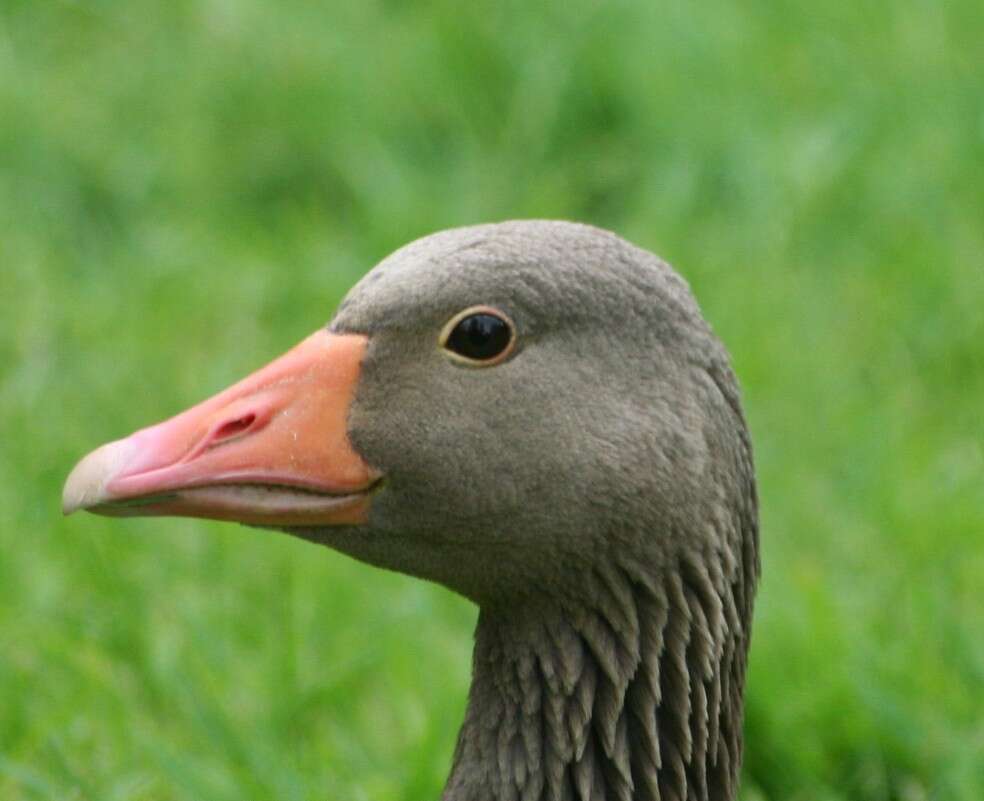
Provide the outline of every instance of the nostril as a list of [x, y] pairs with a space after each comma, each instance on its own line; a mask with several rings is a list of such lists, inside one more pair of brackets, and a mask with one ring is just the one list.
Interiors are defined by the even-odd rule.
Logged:
[[216, 429], [211, 438], [213, 444], [223, 441], [243, 433], [252, 426], [256, 419], [256, 415], [251, 413], [227, 422]]

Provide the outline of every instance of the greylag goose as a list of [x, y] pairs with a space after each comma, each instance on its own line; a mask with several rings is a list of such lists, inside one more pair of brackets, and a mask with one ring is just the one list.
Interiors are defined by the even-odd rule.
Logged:
[[562, 221], [520, 221], [449, 230], [410, 243], [381, 262], [348, 293], [330, 324], [254, 375], [176, 417], [95, 450], [75, 467], [64, 488], [64, 513], [80, 509], [106, 515], [182, 515], [233, 521], [285, 531], [376, 565], [444, 584], [479, 605], [470, 696], [444, 794], [445, 801], [688, 801], [732, 801], [742, 754], [743, 686], [754, 594], [759, 570], [757, 500], [750, 440], [727, 353], [706, 323], [685, 282], [662, 260], [607, 231]]

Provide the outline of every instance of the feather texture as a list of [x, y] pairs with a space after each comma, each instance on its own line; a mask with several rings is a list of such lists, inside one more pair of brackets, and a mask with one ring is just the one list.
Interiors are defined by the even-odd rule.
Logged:
[[535, 606], [528, 615], [482, 610], [476, 636], [473, 688], [444, 800], [449, 801], [728, 801], [734, 798], [741, 759], [742, 689], [748, 640], [747, 596], [739, 592], [748, 575], [757, 576], [757, 562], [745, 565], [747, 554], [741, 550], [728, 559], [723, 552], [691, 553], [656, 574], [641, 574], [636, 563], [627, 568], [613, 564], [597, 570], [586, 580], [582, 605]]

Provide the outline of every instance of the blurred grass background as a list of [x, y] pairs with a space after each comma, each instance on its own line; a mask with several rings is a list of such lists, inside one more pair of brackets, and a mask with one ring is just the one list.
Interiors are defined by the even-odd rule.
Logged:
[[169, 415], [265, 362], [327, 320], [346, 288], [388, 251], [413, 238], [452, 225], [527, 216], [574, 218], [609, 227], [668, 258], [685, 274], [735, 358], [756, 442], [761, 484], [764, 558], [748, 688], [744, 799], [902, 801], [984, 799], [984, 17], [978, 0], [678, 2], [454, 2], [262, 0], [0, 1], [0, 798], [208, 801], [331, 799], [423, 801], [439, 797], [464, 704], [474, 609], [441, 589], [360, 566], [324, 549], [232, 526], [181, 520], [112, 521], [59, 516], [60, 485], [76, 458], [97, 444]]

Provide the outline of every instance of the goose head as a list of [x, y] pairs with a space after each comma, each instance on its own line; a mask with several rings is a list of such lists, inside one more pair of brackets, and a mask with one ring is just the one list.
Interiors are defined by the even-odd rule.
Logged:
[[666, 263], [609, 232], [567, 222], [525, 221], [450, 230], [411, 243], [382, 261], [350, 291], [327, 326], [254, 375], [174, 418], [98, 449], [78, 463], [65, 485], [63, 508], [112, 515], [191, 515], [278, 529], [337, 549], [371, 564], [442, 583], [480, 606], [472, 689], [445, 799], [732, 799], [741, 752], [742, 687], [753, 595], [758, 572], [756, 496], [750, 442], [728, 356], [704, 320], [685, 282]]

